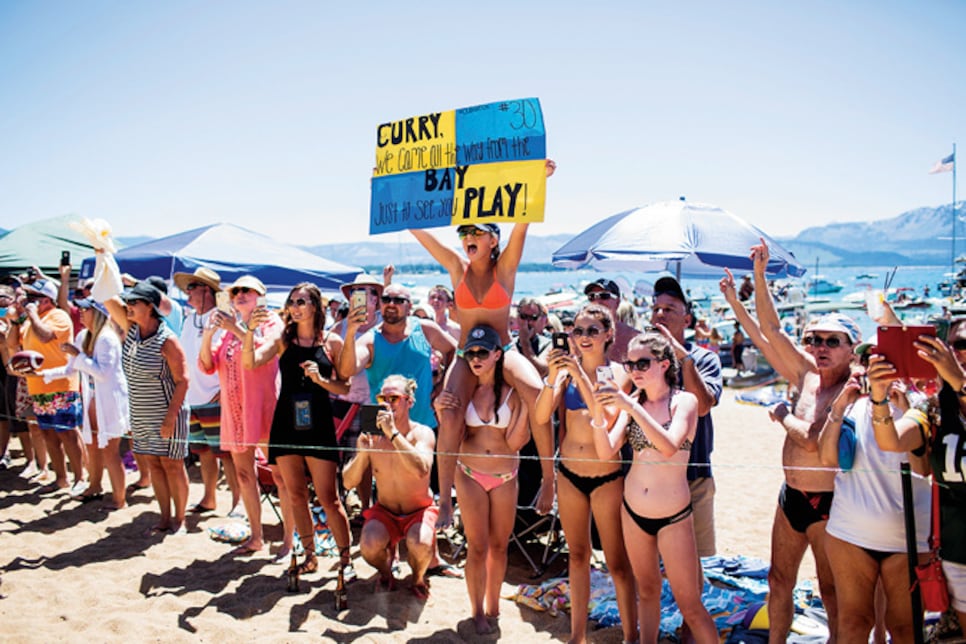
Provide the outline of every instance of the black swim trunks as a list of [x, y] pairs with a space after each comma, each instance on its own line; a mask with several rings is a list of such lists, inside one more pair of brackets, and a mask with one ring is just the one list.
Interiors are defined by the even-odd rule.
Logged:
[[784, 482], [779, 497], [779, 505], [793, 529], [804, 534], [810, 526], [815, 523], [828, 520], [833, 496], [833, 492], [805, 492], [790, 487]]

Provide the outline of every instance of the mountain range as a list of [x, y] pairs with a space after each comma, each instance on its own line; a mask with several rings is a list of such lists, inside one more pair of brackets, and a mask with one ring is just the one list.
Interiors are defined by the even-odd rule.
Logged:
[[[908, 211], [891, 218], [868, 222], [843, 222], [808, 228], [791, 237], [776, 237], [804, 266], [833, 266], [948, 265], [950, 261], [952, 203], [933, 208], [925, 207]], [[365, 266], [369, 270], [380, 270], [388, 262], [394, 263], [398, 269], [409, 272], [439, 267], [429, 254], [414, 240], [387, 242], [373, 240], [348, 243], [327, 244], [305, 247], [310, 251], [329, 258]], [[571, 239], [576, 234], [538, 235], [530, 229], [522, 262], [525, 268], [547, 268], [553, 253]], [[966, 229], [957, 223], [957, 254], [966, 253]], [[961, 220], [966, 213], [963, 203], [959, 202], [956, 210]], [[457, 243], [453, 234], [453, 246]]]

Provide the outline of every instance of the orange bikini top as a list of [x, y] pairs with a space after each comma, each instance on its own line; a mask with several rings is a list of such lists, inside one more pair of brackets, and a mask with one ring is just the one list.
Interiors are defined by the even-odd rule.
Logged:
[[487, 291], [482, 301], [477, 301], [467, 285], [464, 272], [464, 276], [455, 289], [454, 296], [455, 303], [458, 309], [463, 309], [467, 310], [480, 308], [488, 310], [497, 310], [511, 306], [512, 300], [509, 294], [501, 284], [494, 278], [493, 283]]

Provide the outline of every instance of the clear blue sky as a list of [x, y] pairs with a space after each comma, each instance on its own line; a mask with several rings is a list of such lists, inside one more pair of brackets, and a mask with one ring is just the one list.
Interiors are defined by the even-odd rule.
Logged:
[[540, 97], [547, 127], [547, 153], [559, 163], [558, 173], [550, 180], [546, 219], [533, 233], [577, 232], [600, 218], [631, 207], [682, 196], [723, 206], [774, 235], [790, 235], [810, 225], [890, 217], [912, 208], [951, 201], [951, 176], [926, 173], [957, 141], [966, 155], [966, 3], [957, 0], [826, 2], [567, 2], [336, 3], [332, 2], [65, 1], [21, 2], [0, 2], [0, 228], [69, 213], [108, 219], [118, 235], [165, 235], [217, 221], [230, 221], [287, 241], [312, 244], [365, 239], [376, 124], [417, 114], [525, 96]]

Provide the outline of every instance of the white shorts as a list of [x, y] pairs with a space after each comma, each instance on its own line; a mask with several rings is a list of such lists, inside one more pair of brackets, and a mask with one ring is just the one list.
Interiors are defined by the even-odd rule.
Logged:
[[950, 596], [950, 603], [955, 610], [961, 613], [966, 613], [966, 564], [962, 564], [946, 561], [942, 561], [942, 568], [947, 581], [947, 585]]

